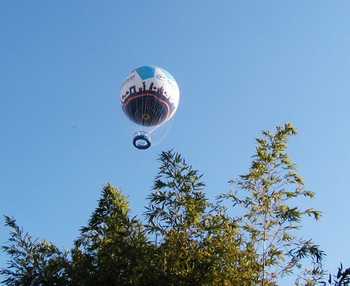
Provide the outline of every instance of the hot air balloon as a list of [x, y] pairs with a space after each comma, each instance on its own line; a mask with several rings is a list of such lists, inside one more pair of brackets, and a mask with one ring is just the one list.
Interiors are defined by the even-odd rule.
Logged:
[[164, 69], [153, 66], [142, 66], [132, 71], [122, 85], [121, 90], [121, 101], [122, 109], [129, 119], [140, 128], [134, 135], [133, 140], [133, 145], [138, 149], [144, 150], [149, 148], [152, 144], [151, 138], [154, 131], [162, 125], [169, 121], [174, 116], [179, 104], [180, 94], [178, 84], [172, 75]]

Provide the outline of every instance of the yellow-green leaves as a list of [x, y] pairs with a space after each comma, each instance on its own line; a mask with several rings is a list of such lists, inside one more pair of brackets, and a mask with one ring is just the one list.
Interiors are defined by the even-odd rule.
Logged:
[[[252, 244], [257, 251], [258, 260], [262, 267], [258, 278], [266, 285], [277, 283], [279, 275], [291, 273], [301, 265], [300, 260], [304, 258], [313, 258], [322, 252], [317, 252], [315, 247], [313, 251], [303, 251], [305, 255], [296, 257], [292, 255], [293, 251], [297, 251], [301, 245], [296, 236], [296, 230], [301, 227], [301, 221], [304, 216], [311, 216], [319, 220], [320, 212], [311, 208], [304, 210], [295, 204], [295, 198], [302, 197], [312, 198], [314, 193], [304, 190], [304, 179], [298, 174], [296, 166], [287, 153], [288, 141], [289, 137], [296, 134], [296, 130], [291, 123], [276, 127], [275, 132], [264, 131], [261, 137], [256, 140], [257, 144], [255, 153], [249, 171], [245, 174], [232, 181], [236, 190], [234, 195], [222, 195], [221, 198], [225, 198], [232, 202], [233, 211], [237, 210], [240, 215], [237, 219], [242, 233], [242, 237], [246, 237], [246, 243]], [[318, 267], [318, 260], [315, 260], [314, 267]]]

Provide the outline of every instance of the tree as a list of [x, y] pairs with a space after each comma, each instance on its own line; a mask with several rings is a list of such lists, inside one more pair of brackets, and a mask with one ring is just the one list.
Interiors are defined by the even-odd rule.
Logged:
[[[287, 154], [287, 139], [297, 131], [291, 124], [277, 127], [275, 133], [263, 132], [262, 137], [257, 139], [257, 147], [249, 172], [230, 182], [235, 189], [220, 195], [212, 202], [206, 197], [203, 176], [174, 151], [162, 152], [159, 158], [160, 168], [148, 200], [144, 221], [131, 217], [127, 199], [118, 189], [109, 184], [103, 188], [101, 197], [86, 226], [82, 227], [72, 249], [68, 252], [61, 251], [51, 243], [34, 239], [20, 228], [12, 218], [5, 217], [5, 223], [10, 229], [10, 240], [3, 248], [9, 257], [8, 266], [0, 271], [4, 278], [3, 283], [8, 286], [33, 285], [72, 285], [76, 286], [103, 285], [154, 285], [179, 286], [196, 285], [205, 286], [214, 285], [267, 286], [278, 285], [280, 278], [288, 274], [296, 275], [296, 285], [322, 285], [322, 261], [324, 254], [312, 240], [300, 240], [296, 232], [301, 226], [303, 217], [310, 216], [317, 220], [321, 214], [312, 208], [300, 209], [300, 198], [312, 198], [315, 194], [306, 190], [302, 179]], [[349, 272], [341, 268], [339, 274], [328, 281], [336, 286], [345, 285], [349, 278]], [[309, 262], [303, 263], [308, 258]]]
[[159, 173], [155, 180], [153, 191], [149, 197], [149, 205], [146, 212], [147, 224], [147, 229], [156, 239], [159, 253], [161, 268], [167, 280], [167, 285], [251, 285], [259, 268], [257, 264], [254, 250], [246, 246], [240, 236], [235, 220], [229, 216], [226, 209], [218, 205], [209, 203], [204, 192], [205, 185], [202, 181], [202, 176], [187, 163], [180, 154], [169, 151], [162, 153], [159, 159], [161, 164]]
[[81, 233], [79, 238], [75, 242], [75, 246], [72, 251], [72, 285], [147, 285], [150, 277], [152, 262], [149, 256], [153, 250], [146, 237], [142, 224], [135, 218], [129, 218], [129, 207], [126, 199], [119, 190], [109, 184], [102, 190], [102, 196], [86, 227], [81, 228]]
[[279, 278], [301, 268], [301, 260], [305, 258], [311, 258], [312, 269], [304, 269], [303, 275], [298, 277], [297, 284], [302, 282], [312, 286], [322, 278], [321, 262], [324, 254], [312, 240], [299, 240], [295, 232], [301, 227], [301, 221], [304, 216], [311, 216], [317, 221], [320, 217], [320, 212], [312, 208], [302, 209], [295, 204], [295, 199], [300, 197], [313, 198], [315, 193], [306, 190], [303, 179], [298, 173], [295, 165], [287, 154], [287, 143], [289, 137], [296, 134], [296, 130], [290, 123], [283, 126], [277, 127], [275, 134], [265, 130], [261, 138], [256, 139], [257, 143], [256, 151], [248, 173], [230, 182], [235, 186], [235, 191], [221, 196], [221, 199], [229, 199], [235, 208], [240, 207], [242, 215], [237, 218], [242, 234], [258, 253], [258, 260], [262, 267], [259, 279], [261, 286], [277, 285]]
[[51, 243], [45, 240], [41, 241], [35, 240], [27, 233], [24, 232], [16, 223], [15, 219], [5, 216], [5, 225], [10, 228], [10, 236], [8, 245], [2, 247], [4, 251], [11, 259], [8, 261], [7, 268], [0, 270], [0, 274], [5, 276], [3, 283], [8, 286], [33, 285], [55, 285], [59, 286], [67, 285], [69, 279], [65, 270], [69, 262], [66, 253], [61, 252], [58, 248]]
[[325, 280], [322, 284], [324, 286], [328, 285], [339, 286], [349, 286], [350, 284], [350, 268], [344, 269], [342, 264], [340, 264], [340, 267], [339, 267], [336, 275], [333, 275], [329, 274], [327, 283]]

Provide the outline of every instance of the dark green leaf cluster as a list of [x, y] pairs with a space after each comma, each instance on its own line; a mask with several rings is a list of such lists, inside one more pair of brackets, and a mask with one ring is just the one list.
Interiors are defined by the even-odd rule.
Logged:
[[329, 274], [327, 283], [325, 280], [322, 284], [324, 286], [328, 285], [339, 286], [349, 286], [350, 284], [350, 268], [344, 269], [342, 264], [341, 263], [339, 268], [338, 266], [338, 270], [336, 275], [333, 275]]
[[69, 264], [67, 254], [62, 252], [55, 246], [51, 243], [47, 241], [42, 241], [34, 240], [29, 234], [24, 232], [16, 223], [15, 219], [5, 216], [5, 225], [10, 228], [10, 234], [9, 243], [3, 247], [4, 252], [8, 254], [11, 259], [9, 260], [6, 268], [1, 270], [0, 272], [5, 278], [3, 282], [4, 284], [9, 286], [32, 285], [67, 285], [68, 275], [66, 270]]
[[71, 275], [72, 285], [147, 285], [148, 278], [145, 274], [152, 269], [152, 261], [148, 255], [151, 253], [152, 247], [148, 241], [141, 223], [135, 218], [130, 218], [128, 202], [119, 190], [108, 184], [102, 192], [102, 196], [96, 209], [92, 215], [87, 226], [82, 228], [80, 236], [75, 242], [75, 246], [72, 251]]

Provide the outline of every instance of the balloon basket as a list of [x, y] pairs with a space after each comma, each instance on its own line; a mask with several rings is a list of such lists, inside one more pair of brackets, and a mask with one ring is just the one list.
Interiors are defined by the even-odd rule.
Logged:
[[134, 147], [140, 150], [145, 150], [151, 147], [151, 140], [150, 135], [143, 131], [138, 131], [140, 132], [136, 132], [133, 139], [133, 143]]

